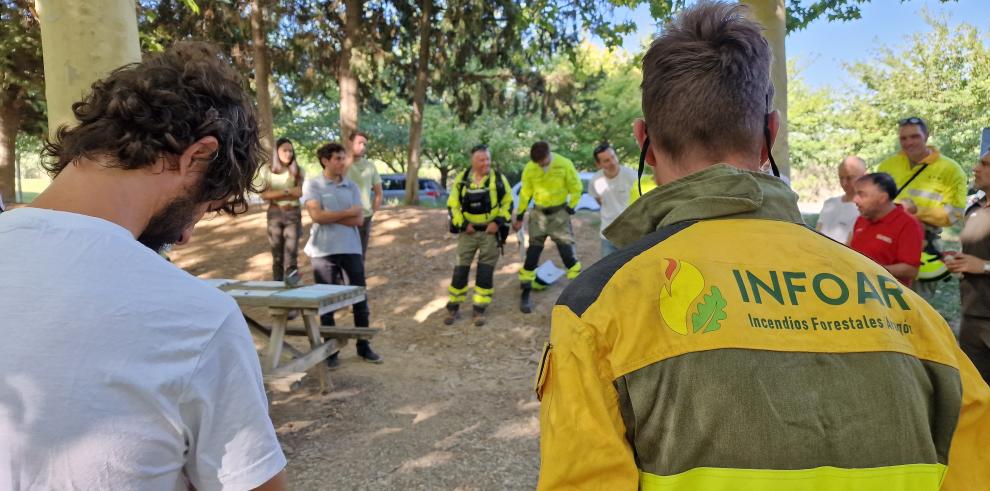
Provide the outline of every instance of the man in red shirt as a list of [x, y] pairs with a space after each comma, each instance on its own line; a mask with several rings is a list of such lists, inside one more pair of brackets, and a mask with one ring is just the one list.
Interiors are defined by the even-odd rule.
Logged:
[[870, 173], [856, 180], [854, 202], [862, 215], [855, 221], [850, 247], [870, 258], [885, 268], [896, 278], [905, 285], [910, 287], [913, 280], [918, 274], [924, 237], [922, 228], [918, 220], [893, 201], [897, 193], [896, 183], [890, 175], [885, 173]]

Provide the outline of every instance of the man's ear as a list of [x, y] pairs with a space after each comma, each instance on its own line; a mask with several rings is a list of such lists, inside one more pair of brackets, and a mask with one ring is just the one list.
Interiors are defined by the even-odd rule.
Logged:
[[761, 145], [760, 162], [762, 164], [768, 161], [770, 151], [775, 142], [780, 126], [780, 116], [779, 111], [775, 110], [767, 115], [766, 121], [769, 132], [769, 148], [767, 145], [766, 137], [761, 138], [763, 141]]
[[[634, 121], [633, 128], [633, 133], [641, 152], [644, 151], [643, 147], [648, 136], [646, 124], [642, 118], [638, 118]], [[657, 162], [651, 147], [645, 149], [646, 155], [645, 160], [646, 164], [655, 167]]]
[[218, 152], [219, 144], [218, 140], [212, 136], [206, 136], [194, 142], [185, 149], [179, 158], [179, 170], [181, 174], [188, 174], [190, 171], [200, 173], [204, 172], [210, 163], [214, 161]]

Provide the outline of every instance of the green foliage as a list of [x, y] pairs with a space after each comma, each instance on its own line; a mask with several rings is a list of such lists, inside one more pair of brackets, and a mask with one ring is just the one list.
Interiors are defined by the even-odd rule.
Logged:
[[41, 135], [47, 130], [40, 25], [33, 9], [33, 2], [29, 0], [4, 0], [0, 5], [0, 23], [3, 27], [0, 31], [0, 105], [16, 108], [19, 112], [20, 122], [19, 128], [30, 134]]
[[915, 34], [896, 48], [884, 47], [872, 52], [871, 59], [846, 67], [861, 86], [837, 95], [833, 88], [811, 89], [804, 82], [795, 64], [789, 64], [788, 99], [788, 126], [794, 189], [805, 199], [816, 200], [839, 189], [834, 169], [846, 154], [860, 155], [871, 167], [898, 150], [897, 121], [908, 116], [923, 117], [929, 124], [931, 133], [929, 144], [937, 147], [946, 155], [956, 160], [969, 172], [978, 157], [981, 129], [990, 125], [990, 38], [971, 25], [949, 26], [945, 20], [928, 17], [929, 32]]
[[914, 34], [901, 49], [880, 48], [872, 61], [852, 65], [848, 70], [865, 86], [865, 91], [844, 101], [847, 126], [857, 131], [852, 147], [872, 164], [896, 148], [896, 121], [904, 117], [919, 116], [928, 121], [931, 132], [929, 144], [939, 147], [944, 154], [955, 159], [968, 170], [978, 159], [980, 130], [990, 125], [990, 48], [986, 45], [990, 38], [968, 23], [950, 27], [945, 19], [926, 17], [931, 32]]

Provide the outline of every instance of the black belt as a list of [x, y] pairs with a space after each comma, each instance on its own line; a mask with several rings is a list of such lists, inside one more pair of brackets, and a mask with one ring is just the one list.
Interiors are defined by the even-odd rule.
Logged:
[[540, 207], [538, 206], [534, 208], [539, 211], [545, 215], [548, 215], [564, 210], [567, 204], [558, 205], [549, 207]]
[[273, 202], [269, 205], [272, 207], [277, 208], [283, 211], [292, 211], [300, 208], [299, 205], [294, 204], [282, 205], [277, 204]]

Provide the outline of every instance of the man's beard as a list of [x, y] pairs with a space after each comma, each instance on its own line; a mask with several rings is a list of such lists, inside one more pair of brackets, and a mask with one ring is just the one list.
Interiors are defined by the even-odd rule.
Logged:
[[145, 229], [136, 240], [157, 253], [162, 252], [164, 248], [179, 241], [184, 230], [194, 222], [199, 204], [189, 196], [177, 198], [168, 204], [165, 208], [154, 215]]

